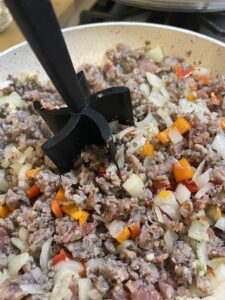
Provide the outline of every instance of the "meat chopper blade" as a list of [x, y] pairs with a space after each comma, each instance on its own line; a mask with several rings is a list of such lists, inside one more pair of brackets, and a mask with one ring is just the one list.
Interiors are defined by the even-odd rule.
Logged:
[[113, 139], [111, 130], [107, 122], [114, 120], [118, 120], [124, 124], [134, 124], [130, 94], [129, 89], [122, 87], [115, 87], [101, 91], [91, 95], [87, 81], [83, 72], [76, 74], [67, 48], [53, 9], [49, 0], [5, 0], [7, 6], [30, 45], [49, 77], [64, 100], [67, 106], [58, 109], [48, 110], [43, 107], [41, 103], [36, 101], [34, 104], [35, 108], [45, 121], [54, 134], [52, 138], [45, 142], [42, 147], [45, 152], [55, 164], [62, 173], [70, 170], [73, 166], [74, 161], [79, 155], [82, 149], [87, 145], [93, 144], [102, 145], [106, 144], [109, 150], [111, 159], [115, 161], [116, 150]]

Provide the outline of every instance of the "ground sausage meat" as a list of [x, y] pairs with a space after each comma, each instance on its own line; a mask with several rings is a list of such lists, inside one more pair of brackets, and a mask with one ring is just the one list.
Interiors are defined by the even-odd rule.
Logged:
[[102, 67], [89, 64], [80, 65], [86, 76], [92, 93], [114, 86], [126, 86], [130, 90], [134, 116], [135, 126], [127, 126], [116, 121], [111, 123], [117, 152], [116, 163], [111, 161], [106, 147], [91, 145], [83, 149], [72, 170], [62, 175], [44, 153], [41, 146], [52, 134], [42, 119], [33, 109], [33, 100], [40, 100], [43, 107], [50, 110], [65, 104], [51, 83], [40, 83], [36, 75], [24, 74], [17, 78], [11, 76], [0, 85], [0, 298], [4, 300], [37, 299], [63, 300], [96, 299], [129, 300], [164, 300], [195, 296], [195, 289], [207, 296], [213, 292], [212, 275], [218, 272], [210, 267], [225, 258], [225, 245], [223, 229], [225, 208], [225, 162], [224, 158], [225, 102], [225, 77], [212, 78], [206, 70], [193, 67], [184, 59], [175, 55], [161, 57], [160, 49], [151, 49], [150, 43], [133, 50], [123, 43], [106, 52]]

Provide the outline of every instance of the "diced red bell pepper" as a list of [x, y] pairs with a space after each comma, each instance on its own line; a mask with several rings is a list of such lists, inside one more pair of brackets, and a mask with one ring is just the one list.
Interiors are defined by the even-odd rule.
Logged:
[[187, 77], [191, 75], [193, 73], [194, 69], [192, 68], [186, 69], [188, 70], [183, 70], [182, 66], [180, 65], [182, 64], [177, 64], [176, 69], [176, 76], [179, 78]]
[[184, 180], [186, 181], [182, 181], [181, 183], [186, 186], [189, 190], [189, 191], [194, 193], [198, 192], [199, 189], [195, 182], [191, 180]]

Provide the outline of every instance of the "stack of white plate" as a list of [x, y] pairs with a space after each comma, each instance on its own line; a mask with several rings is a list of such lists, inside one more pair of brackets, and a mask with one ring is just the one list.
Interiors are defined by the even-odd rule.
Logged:
[[3, 2], [3, 1], [0, 0], [0, 32], [4, 31], [9, 25], [11, 23], [12, 19], [12, 18], [8, 10], [5, 6]]
[[153, 10], [166, 11], [188, 12], [195, 12], [197, 11], [202, 12], [206, 12], [225, 11], [225, 0], [115, 0], [118, 2], [122, 4], [126, 4], [127, 5], [140, 7]]

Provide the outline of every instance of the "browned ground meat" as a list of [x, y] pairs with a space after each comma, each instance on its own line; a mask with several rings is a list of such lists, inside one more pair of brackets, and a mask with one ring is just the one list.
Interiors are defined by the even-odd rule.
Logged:
[[[44, 106], [50, 109], [64, 103], [51, 84], [41, 84], [35, 76], [20, 79], [9, 76], [10, 83], [8, 87], [0, 91], [0, 181], [0, 225], [0, 299], [7, 300], [32, 299], [49, 299], [57, 291], [58, 300], [68, 299], [79, 300], [80, 282], [87, 279], [96, 299], [134, 300], [162, 300], [193, 296], [189, 286], [193, 285], [206, 295], [212, 292], [209, 273], [202, 268], [197, 251], [200, 241], [190, 238], [189, 230], [194, 221], [204, 224], [211, 218], [207, 232], [206, 253], [209, 259], [225, 257], [225, 234], [215, 226], [215, 218], [210, 217], [210, 210], [214, 209], [219, 216], [225, 214], [225, 163], [223, 157], [211, 146], [217, 134], [224, 134], [220, 123], [225, 111], [225, 78], [203, 80], [193, 73], [186, 77], [178, 76], [177, 69], [189, 70], [191, 66], [182, 58], [174, 56], [165, 56], [162, 61], [157, 63], [150, 59], [148, 46], [133, 50], [123, 44], [118, 44], [116, 48], [108, 50], [102, 67], [86, 64], [79, 68], [84, 70], [93, 93], [111, 86], [124, 85], [130, 89], [135, 120], [136, 123], [151, 115], [151, 121], [143, 126], [137, 123], [137, 127], [120, 138], [117, 133], [127, 127], [119, 123], [115, 135], [118, 167], [110, 161], [105, 147], [92, 146], [86, 147], [70, 172], [62, 175], [42, 151], [41, 144], [52, 135], [43, 121], [33, 109], [32, 101], [40, 100]], [[205, 160], [203, 171], [209, 170], [209, 189], [200, 196], [196, 194], [200, 188], [190, 179], [181, 181], [191, 192], [189, 200], [178, 204], [176, 190], [178, 183], [174, 175], [174, 166], [182, 157], [187, 159], [193, 171]], [[159, 113], [159, 108], [167, 111], [173, 123], [181, 115], [191, 124], [178, 143], [161, 143], [157, 133], [167, 128], [165, 121]], [[144, 184], [143, 193], [133, 194], [123, 187], [124, 182], [134, 173]], [[10, 96], [14, 91], [23, 103], [15, 109], [1, 101], [1, 96]], [[21, 254], [29, 257], [14, 276], [10, 262]], [[170, 208], [161, 206], [155, 202], [165, 191], [176, 198], [168, 204]], [[162, 80], [163, 86], [157, 88], [148, 82], [146, 72], [156, 75]], [[161, 107], [149, 97], [149, 92], [158, 95], [167, 102]], [[28, 197], [26, 190], [35, 185], [39, 190], [35, 197]], [[153, 153], [145, 155], [143, 151], [146, 142], [150, 142], [154, 149]], [[114, 221], [124, 227], [116, 236], [111, 227]], [[77, 263], [82, 270], [79, 274], [73, 270], [78, 266], [71, 263]], [[53, 205], [56, 198], [60, 210], [55, 211]], [[22, 170], [36, 169], [32, 176]], [[189, 103], [187, 92], [192, 95]], [[59, 297], [60, 291], [67, 294]], [[190, 109], [190, 103], [196, 107]], [[171, 211], [170, 205], [175, 205]]]

